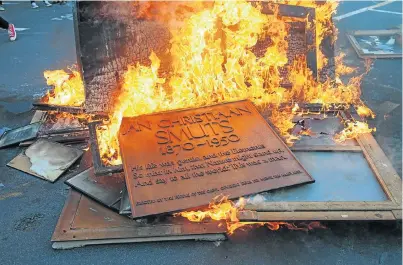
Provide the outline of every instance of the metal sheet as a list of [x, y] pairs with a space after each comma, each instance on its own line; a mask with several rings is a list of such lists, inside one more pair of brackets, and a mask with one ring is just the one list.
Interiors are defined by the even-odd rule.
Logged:
[[[69, 179], [88, 169], [93, 165], [92, 161], [92, 157], [89, 149], [84, 152], [84, 153], [81, 157], [81, 158], [74, 162], [71, 167], [70, 167], [63, 173], [62, 177], [65, 177], [65, 179]], [[84, 149], [89, 147], [85, 146], [80, 146], [76, 144], [71, 147], [78, 149], [84, 150]]]
[[119, 213], [123, 215], [130, 215], [131, 213], [130, 199], [129, 196], [126, 186], [125, 184], [125, 186], [122, 193], [122, 197], [120, 203], [120, 208]]
[[314, 181], [275, 132], [266, 122], [251, 102], [245, 100], [236, 102], [194, 109], [168, 112], [123, 119], [119, 134], [119, 141], [133, 217], [138, 217], [206, 205], [216, 196], [222, 194], [232, 198], [255, 193]]
[[124, 188], [124, 173], [119, 173], [102, 176], [96, 176], [94, 172], [94, 168], [92, 167], [80, 173], [76, 176], [64, 182], [69, 185], [83, 193], [89, 197], [106, 206], [119, 212], [120, 206], [120, 201], [122, 196], [122, 192]]
[[[221, 222], [216, 221], [212, 222], [192, 223], [182, 218], [168, 216], [161, 218], [155, 218], [146, 222], [139, 222], [120, 215], [79, 193], [72, 190], [66, 202], [55, 229], [52, 238], [52, 242], [60, 242], [98, 240], [91, 243], [94, 244], [102, 244], [103, 240], [112, 239], [116, 240], [108, 243], [119, 243], [130, 242], [131, 239], [137, 239], [136, 242], [147, 241], [159, 241], [187, 239], [202, 239], [199, 235], [205, 235], [207, 239], [209, 235], [214, 235], [226, 233], [226, 226]], [[122, 241], [127, 238], [129, 241]]]
[[75, 162], [83, 153], [83, 151], [56, 143], [41, 139], [40, 139], [33, 144], [6, 165], [9, 166], [46, 180], [53, 182]]
[[38, 122], [37, 123], [33, 123], [22, 127], [6, 131], [1, 137], [0, 140], [0, 148], [8, 146], [32, 139], [36, 137], [38, 132], [41, 125], [41, 124], [42, 123]]

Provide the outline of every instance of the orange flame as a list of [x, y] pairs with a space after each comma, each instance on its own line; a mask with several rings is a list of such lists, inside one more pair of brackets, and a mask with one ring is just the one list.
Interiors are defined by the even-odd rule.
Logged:
[[346, 128], [345, 128], [339, 133], [334, 136], [334, 140], [341, 143], [347, 141], [345, 140], [357, 138], [360, 134], [370, 133], [376, 131], [376, 128], [369, 128], [368, 124], [360, 121], [348, 121], [346, 124]]
[[231, 235], [239, 228], [243, 228], [255, 226], [265, 226], [272, 230], [277, 230], [281, 228], [281, 227], [285, 227], [291, 230], [305, 230], [303, 231], [311, 230], [315, 228], [326, 228], [318, 222], [312, 222], [307, 224], [303, 223], [299, 226], [291, 223], [283, 222], [241, 222], [237, 216], [239, 212], [243, 210], [246, 203], [245, 199], [241, 197], [236, 205], [230, 200], [224, 196], [216, 196], [213, 200], [209, 205], [207, 210], [189, 211], [184, 211], [173, 215], [176, 216], [181, 216], [186, 218], [192, 222], [201, 222], [206, 219], [210, 219], [218, 221], [223, 220], [226, 222], [227, 229], [227, 233]]
[[46, 103], [54, 105], [71, 106], [83, 106], [85, 99], [85, 95], [83, 82], [80, 74], [78, 71], [72, 70], [69, 72], [62, 70], [54, 70], [52, 71], [45, 71], [44, 76], [47, 82], [47, 85], [53, 86], [52, 91], [47, 91], [47, 96], [43, 99], [43, 103]]
[[[291, 131], [294, 126], [292, 119], [297, 112], [296, 108], [278, 109], [281, 103], [297, 102], [322, 103], [325, 109], [329, 103], [355, 104], [360, 106], [359, 113], [365, 115], [371, 111], [361, 102], [360, 83], [365, 73], [352, 78], [346, 83], [341, 82], [339, 76], [351, 73], [356, 69], [342, 65], [344, 53], [336, 58], [336, 82], [330, 78], [324, 82], [318, 82], [308, 67], [305, 56], [298, 56], [289, 66], [287, 57], [288, 43], [289, 18], [281, 17], [275, 5], [271, 7], [274, 14], [262, 14], [260, 4], [247, 2], [243, 1], [189, 2], [135, 2], [138, 7], [138, 17], [145, 19], [153, 19], [167, 24], [171, 30], [170, 51], [172, 69], [166, 77], [159, 76], [160, 60], [153, 52], [150, 56], [150, 67], [140, 64], [128, 66], [120, 93], [116, 99], [113, 112], [103, 126], [99, 127], [97, 132], [99, 147], [103, 162], [108, 165], [121, 164], [117, 137], [122, 117], [139, 115], [181, 108], [190, 108], [230, 101], [249, 99], [259, 106], [271, 105], [269, 119], [289, 145], [298, 140], [300, 136], [291, 135]], [[49, 103], [63, 105], [81, 105], [84, 101], [84, 91], [81, 78], [77, 72], [67, 73], [63, 71], [55, 71], [53, 75], [45, 71], [49, 84], [56, 86], [49, 95]], [[322, 1], [276, 0], [275, 3], [306, 6], [316, 8], [315, 24], [316, 28], [318, 63], [321, 67], [326, 64], [325, 59], [318, 46], [328, 35], [336, 33], [331, 18], [339, 4], [335, 1]], [[253, 51], [255, 45], [267, 37], [271, 38], [269, 46], [258, 56]], [[284, 78], [291, 82], [291, 90], [281, 86]], [[288, 67], [288, 76], [282, 76], [282, 68]], [[367, 61], [366, 73], [370, 69]]]
[[358, 106], [356, 110], [357, 110], [358, 115], [363, 118], [367, 117], [371, 117], [373, 120], [376, 116], [375, 113], [370, 109], [366, 106], [364, 105], [360, 105], [362, 106]]

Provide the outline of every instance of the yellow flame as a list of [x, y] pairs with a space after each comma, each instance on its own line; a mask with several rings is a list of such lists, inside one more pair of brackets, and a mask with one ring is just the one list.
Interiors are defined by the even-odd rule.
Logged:
[[334, 136], [334, 140], [341, 143], [347, 141], [345, 140], [357, 138], [360, 134], [370, 133], [376, 131], [376, 128], [369, 128], [368, 124], [360, 121], [348, 121], [345, 128], [339, 133]]
[[85, 95], [83, 82], [80, 74], [78, 71], [72, 70], [69, 72], [62, 70], [54, 70], [52, 71], [45, 71], [44, 76], [47, 82], [47, 85], [53, 86], [52, 90], [47, 92], [47, 96], [43, 99], [43, 103], [46, 103], [54, 105], [71, 106], [83, 106], [85, 99]]
[[[230, 101], [249, 99], [259, 106], [271, 105], [268, 117], [289, 145], [300, 138], [290, 133], [294, 125], [292, 119], [298, 110], [294, 108], [278, 109], [281, 103], [297, 102], [322, 103], [325, 110], [328, 103], [356, 104], [360, 106], [359, 113], [369, 112], [361, 101], [360, 83], [365, 73], [352, 78], [346, 83], [341, 82], [340, 75], [351, 74], [356, 69], [342, 65], [345, 54], [341, 54], [336, 59], [336, 82], [330, 78], [323, 82], [317, 82], [309, 68], [304, 56], [293, 58], [293, 62], [289, 64], [287, 55], [288, 43], [287, 38], [290, 18], [280, 16], [276, 7], [269, 5], [273, 12], [269, 15], [261, 13], [261, 4], [244, 1], [218, 1], [214, 2], [192, 2], [188, 3], [164, 2], [139, 2], [139, 17], [146, 19], [156, 19], [170, 26], [171, 36], [170, 54], [172, 68], [164, 78], [159, 76], [160, 60], [153, 52], [150, 56], [150, 65], [130, 65], [124, 77], [124, 82], [115, 101], [113, 112], [103, 126], [98, 129], [97, 134], [100, 151], [104, 163], [108, 165], [121, 164], [117, 136], [122, 118], [126, 116], [133, 116], [174, 109], [196, 107]], [[84, 91], [81, 78], [77, 72], [68, 73], [55, 71], [53, 75], [45, 71], [49, 83], [55, 86], [54, 92], [49, 94], [49, 101], [53, 104], [81, 105], [84, 100]], [[316, 8], [315, 27], [318, 45], [330, 34], [334, 34], [335, 30], [331, 18], [337, 7], [337, 1], [324, 2], [291, 0], [279, 0], [274, 3], [297, 5]], [[266, 37], [270, 37], [270, 44], [258, 57], [253, 51], [255, 45]], [[317, 44], [318, 63], [322, 65], [327, 63]], [[293, 84], [290, 89], [282, 88], [283, 77]], [[281, 73], [284, 67], [288, 67], [288, 74], [285, 78]], [[370, 64], [366, 61], [366, 73], [370, 68]]]
[[211, 219], [216, 221], [220, 221], [222, 220], [226, 222], [227, 229], [227, 233], [231, 235], [238, 229], [244, 227], [261, 226], [265, 226], [272, 230], [277, 230], [281, 228], [281, 227], [285, 227], [291, 230], [310, 230], [316, 228], [326, 228], [318, 222], [304, 223], [298, 226], [294, 224], [285, 222], [241, 222], [238, 217], [238, 213], [244, 209], [246, 203], [245, 199], [241, 197], [236, 205], [230, 200], [226, 197], [222, 195], [215, 197], [209, 205], [207, 209], [203, 210], [193, 211], [184, 211], [173, 215], [176, 216], [181, 216], [187, 219], [192, 222], [201, 222], [206, 219]]
[[358, 115], [363, 118], [368, 117], [370, 117], [374, 119], [376, 116], [374, 112], [366, 106], [364, 105], [360, 105], [362, 106], [358, 106], [356, 110], [357, 110]]

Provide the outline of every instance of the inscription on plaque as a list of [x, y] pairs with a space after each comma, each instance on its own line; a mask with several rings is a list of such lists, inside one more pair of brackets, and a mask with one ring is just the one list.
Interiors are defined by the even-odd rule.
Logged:
[[241, 101], [200, 108], [168, 112], [123, 119], [119, 134], [119, 139], [127, 186], [130, 197], [133, 218], [166, 212], [176, 211], [198, 206], [206, 205], [217, 195], [225, 195], [231, 198], [303, 183], [309, 183], [314, 181], [297, 160], [288, 148], [258, 112], [250, 101]]

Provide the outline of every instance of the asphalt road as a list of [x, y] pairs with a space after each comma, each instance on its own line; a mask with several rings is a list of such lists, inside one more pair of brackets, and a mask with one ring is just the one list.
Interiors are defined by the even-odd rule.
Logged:
[[[401, 226], [394, 224], [357, 223], [328, 224], [328, 229], [308, 232], [282, 230], [273, 232], [263, 227], [246, 232], [240, 231], [218, 246], [210, 242], [195, 242], [191, 241], [95, 246], [63, 251], [52, 250], [50, 239], [62, 208], [68, 191], [63, 178], [52, 184], [4, 166], [22, 150], [18, 148], [9, 148], [0, 151], [0, 264], [218, 264], [389, 264], [401, 264], [402, 257]], [[75, 63], [76, 58], [70, 5], [45, 8], [40, 2], [41, 8], [32, 11], [28, 2], [5, 4], [7, 11], [0, 14], [19, 28], [29, 28], [18, 32], [18, 41], [10, 43], [5, 32], [0, 32], [0, 128], [4, 126], [12, 128], [27, 124], [32, 116], [31, 103], [47, 89], [42, 73], [46, 69], [59, 69]], [[376, 112], [382, 110], [383, 103], [388, 101], [400, 105], [385, 117], [378, 117], [370, 123], [377, 126], [376, 138], [401, 175], [402, 165], [402, 72], [402, 61], [398, 60], [378, 60], [374, 62], [373, 69], [363, 81], [363, 98]], [[381, 29], [390, 28], [401, 24], [402, 15], [390, 13], [369, 11], [340, 20], [337, 24], [340, 32], [337, 48], [347, 53], [346, 63], [362, 67], [362, 61], [356, 55], [344, 36], [347, 30], [364, 29]], [[340, 4], [338, 15], [347, 13], [376, 3], [372, 1], [364, 2], [348, 2]], [[402, 13], [401, 2], [397, 2], [378, 9]]]

